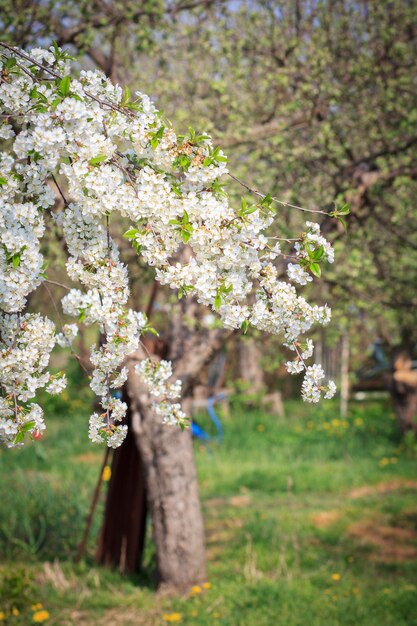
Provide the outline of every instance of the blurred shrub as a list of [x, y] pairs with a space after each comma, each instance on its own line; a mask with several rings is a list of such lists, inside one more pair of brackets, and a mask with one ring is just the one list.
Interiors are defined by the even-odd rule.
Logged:
[[35, 592], [32, 578], [29, 572], [21, 566], [8, 567], [6, 570], [0, 572], [0, 607], [5, 616], [9, 613], [18, 617], [20, 612], [33, 602], [35, 597]]
[[258, 391], [253, 392], [250, 382], [240, 379], [236, 379], [233, 384], [234, 386], [234, 393], [229, 396], [230, 403], [233, 409], [239, 411], [260, 407], [267, 391], [265, 387]]
[[0, 510], [0, 559], [33, 559], [52, 560], [58, 557], [62, 559], [72, 558], [82, 534], [87, 504], [80, 496], [80, 491], [76, 485], [62, 485], [54, 486], [38, 473], [28, 475], [20, 473], [0, 483], [0, 500], [2, 504]]

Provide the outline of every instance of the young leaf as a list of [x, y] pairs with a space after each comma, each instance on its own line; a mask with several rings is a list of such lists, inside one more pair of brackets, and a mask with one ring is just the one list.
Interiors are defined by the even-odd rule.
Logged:
[[59, 86], [59, 90], [61, 94], [65, 97], [69, 94], [70, 90], [70, 84], [71, 80], [70, 76], [66, 76], [60, 81]]
[[246, 334], [248, 329], [250, 325], [249, 321], [248, 320], [244, 320], [241, 325], [241, 330], [242, 330], [244, 334]]
[[181, 237], [184, 243], [187, 243], [189, 240], [191, 236], [191, 232], [190, 232], [186, 230], [182, 230], [181, 233]]
[[14, 443], [16, 444], [22, 442], [24, 439], [24, 433], [20, 431], [20, 432], [17, 433], [14, 439]]
[[130, 229], [123, 234], [123, 237], [130, 240], [135, 238], [136, 234], [140, 231], [139, 230], [135, 228], [131, 228], [133, 229]]
[[92, 158], [89, 160], [89, 164], [93, 166], [96, 166], [103, 162], [108, 158], [107, 155], [103, 154], [101, 154], [97, 156]]
[[312, 273], [314, 275], [319, 278], [321, 277], [321, 269], [319, 264], [317, 263], [311, 263], [310, 266], [310, 270]]
[[36, 424], [37, 423], [33, 420], [32, 420], [22, 424], [24, 425], [20, 428], [20, 432], [24, 433], [27, 432], [33, 428]]

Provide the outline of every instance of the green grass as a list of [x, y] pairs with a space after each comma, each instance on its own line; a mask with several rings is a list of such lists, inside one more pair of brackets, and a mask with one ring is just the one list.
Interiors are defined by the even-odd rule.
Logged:
[[[89, 444], [85, 434], [89, 395], [82, 386], [72, 388], [67, 403], [57, 400], [49, 403], [49, 428], [47, 437], [20, 450], [3, 450], [0, 454], [0, 551], [1, 565], [0, 612], [16, 607], [20, 614], [7, 617], [7, 624], [32, 624], [32, 604], [40, 602], [50, 615], [47, 625], [136, 625], [157, 626], [165, 624], [244, 626], [409, 626], [417, 623], [417, 486], [415, 448], [411, 440], [402, 443], [388, 401], [352, 403], [347, 420], [338, 419], [337, 404], [325, 403], [317, 407], [295, 402], [286, 403], [287, 418], [283, 420], [259, 411], [248, 411], [241, 402], [234, 403], [230, 417], [224, 417], [225, 435], [222, 445], [195, 446], [206, 527], [209, 587], [182, 599], [157, 595], [152, 582], [153, 560], [152, 545], [147, 545], [144, 574], [140, 581], [95, 567], [90, 557], [76, 567], [71, 560], [83, 527], [83, 519], [101, 463], [102, 450]], [[100, 521], [98, 512], [88, 550], [92, 555]], [[202, 424], [210, 427], [207, 417], [201, 416]]]

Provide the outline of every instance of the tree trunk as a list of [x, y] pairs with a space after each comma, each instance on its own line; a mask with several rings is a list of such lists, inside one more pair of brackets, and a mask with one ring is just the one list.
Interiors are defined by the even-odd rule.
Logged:
[[[148, 508], [151, 516], [153, 537], [155, 545], [159, 587], [187, 592], [192, 585], [203, 582], [206, 578], [204, 530], [199, 498], [197, 476], [195, 467], [191, 433], [189, 429], [183, 432], [177, 427], [162, 424], [161, 418], [152, 411], [149, 393], [134, 371], [135, 364], [145, 356], [141, 350], [128, 360], [129, 375], [127, 385], [131, 419], [131, 426], [144, 468]], [[169, 355], [173, 361], [174, 377], [182, 380], [184, 397], [190, 394], [200, 371], [223, 345], [230, 331], [219, 330], [196, 333], [183, 332], [178, 327], [171, 343]]]
[[174, 588], [182, 592], [189, 590], [192, 585], [203, 582], [206, 578], [204, 531], [199, 499], [197, 478], [190, 431], [162, 424], [160, 416], [154, 414], [149, 405], [149, 399], [146, 391], [131, 370], [128, 385], [132, 415], [132, 425], [136, 443], [142, 457], [146, 477], [147, 499], [152, 521], [152, 529], [156, 552], [156, 559], [159, 586], [166, 588]]
[[393, 371], [390, 382], [390, 388], [394, 406], [401, 431], [405, 433], [410, 430], [417, 431], [417, 371], [412, 369], [412, 362], [410, 357], [405, 350], [398, 350], [393, 359]]

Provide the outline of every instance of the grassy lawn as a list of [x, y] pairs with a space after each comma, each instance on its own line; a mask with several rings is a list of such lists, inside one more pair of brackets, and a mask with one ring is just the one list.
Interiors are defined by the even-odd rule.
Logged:
[[[167, 624], [243, 626], [410, 626], [417, 623], [417, 480], [415, 447], [412, 441], [401, 442], [388, 401], [352, 403], [347, 421], [339, 420], [336, 404], [324, 403], [319, 407], [287, 402], [285, 421], [235, 403], [230, 417], [224, 418], [225, 438], [220, 446], [203, 447], [195, 445], [206, 527], [209, 576], [206, 586], [193, 589], [186, 599], [156, 595], [153, 580], [153, 556], [151, 544], [147, 545], [144, 574], [137, 580], [95, 567], [90, 556], [77, 567], [71, 561], [82, 530], [85, 513], [101, 462], [102, 450], [88, 443], [85, 424], [88, 413], [88, 391], [71, 388], [66, 403], [59, 400], [48, 401], [49, 429], [45, 438], [20, 450], [0, 451], [0, 558], [0, 620], [8, 624], [31, 624], [34, 616], [40, 621], [49, 613], [46, 625], [131, 625], [156, 626]], [[92, 556], [100, 520], [101, 509], [96, 516], [88, 553]], [[4, 615], [15, 606], [14, 614]]]

